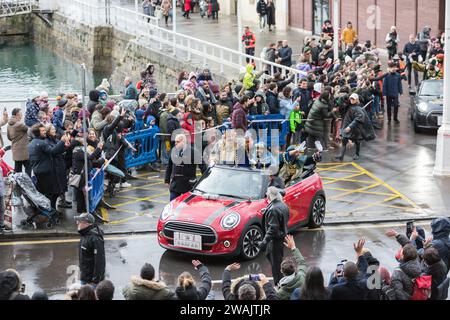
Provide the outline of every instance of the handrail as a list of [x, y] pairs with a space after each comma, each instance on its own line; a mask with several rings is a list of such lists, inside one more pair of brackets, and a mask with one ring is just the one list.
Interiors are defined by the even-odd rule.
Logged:
[[[250, 59], [258, 64], [259, 70], [266, 68], [270, 69], [272, 75], [277, 70], [281, 70], [282, 75], [291, 74], [305, 76], [307, 73], [303, 71], [265, 60], [255, 56], [251, 56], [237, 50], [232, 49], [187, 35], [176, 32], [159, 26], [159, 19], [125, 8], [115, 5], [109, 6], [110, 22], [114, 27], [123, 32], [149, 40], [153, 43], [159, 45], [158, 49], [162, 50], [164, 45], [172, 48], [175, 56], [177, 55], [177, 50], [185, 51], [189, 62], [194, 54], [198, 56], [203, 60], [203, 66], [214, 64], [218, 64], [220, 68], [220, 72], [224, 73], [224, 65], [240, 72], [243, 66], [241, 62]], [[68, 7], [79, 6], [89, 7], [93, 9], [104, 9], [106, 13], [106, 6], [100, 6], [77, 0], [71, 0]], [[300, 80], [297, 75], [294, 80], [295, 85]], [[89, 10], [92, 23], [92, 12], [96, 10]], [[62, 14], [71, 15], [63, 10]], [[148, 23], [149, 18], [152, 23]], [[86, 20], [81, 17], [78, 19]], [[102, 20], [98, 18], [96, 21]], [[105, 16], [105, 21], [108, 20]]]

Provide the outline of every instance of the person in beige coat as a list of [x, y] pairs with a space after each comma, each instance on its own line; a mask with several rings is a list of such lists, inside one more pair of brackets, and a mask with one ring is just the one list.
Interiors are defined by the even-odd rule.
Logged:
[[25, 167], [25, 172], [31, 177], [31, 167], [29, 163], [29, 157], [28, 146], [29, 142], [28, 133], [28, 127], [22, 122], [23, 116], [22, 112], [20, 108], [14, 108], [12, 112], [12, 116], [8, 123], [7, 132], [7, 137], [12, 143], [12, 156], [15, 163], [15, 172], [22, 172], [22, 167]]
[[165, 19], [165, 24], [167, 28], [168, 25], [168, 20], [170, 15], [170, 11], [172, 8], [172, 6], [171, 1], [167, 0], [163, 0], [161, 4], [161, 7], [162, 13]]

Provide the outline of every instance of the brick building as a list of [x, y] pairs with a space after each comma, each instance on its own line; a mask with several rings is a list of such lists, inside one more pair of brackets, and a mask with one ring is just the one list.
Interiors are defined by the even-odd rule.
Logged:
[[[341, 26], [345, 26], [348, 21], [352, 21], [362, 41], [369, 40], [380, 47], [384, 47], [386, 35], [393, 25], [397, 26], [401, 41], [401, 47], [407, 41], [410, 33], [418, 34], [426, 26], [432, 27], [432, 36], [445, 29], [445, 0], [340, 0], [340, 18]], [[290, 29], [295, 29], [314, 34], [320, 34], [323, 22], [328, 19], [332, 19], [333, 13], [333, 0], [274, 0], [276, 9], [276, 15], [277, 29], [281, 30]], [[259, 22], [256, 13], [256, 4], [259, 0], [240, 0], [242, 21]], [[237, 0], [219, 0], [221, 7], [221, 14], [236, 15]]]
[[[370, 40], [375, 44], [381, 47], [385, 45], [385, 38], [391, 26], [397, 26], [401, 41], [401, 45], [407, 42], [409, 34], [417, 34], [426, 26], [431, 27], [433, 36], [444, 30], [445, 22], [445, 0], [340, 0], [340, 15], [341, 29], [349, 21], [353, 22], [354, 27], [360, 35], [360, 40]], [[333, 0], [288, 0], [288, 23], [290, 27], [311, 32], [314, 34], [320, 34], [322, 25], [324, 21], [333, 17]]]

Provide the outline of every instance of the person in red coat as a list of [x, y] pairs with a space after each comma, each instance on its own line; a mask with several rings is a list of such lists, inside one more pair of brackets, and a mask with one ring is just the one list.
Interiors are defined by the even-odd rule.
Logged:
[[191, 10], [192, 10], [191, 4], [191, 0], [185, 0], [184, 5], [184, 11], [183, 16], [188, 19], [190, 19], [189, 15]]

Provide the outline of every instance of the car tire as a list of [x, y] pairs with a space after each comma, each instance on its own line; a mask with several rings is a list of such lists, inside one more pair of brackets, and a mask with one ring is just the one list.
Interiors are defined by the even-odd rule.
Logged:
[[309, 219], [308, 226], [311, 230], [312, 229], [318, 228], [322, 226], [325, 218], [326, 205], [326, 201], [324, 196], [322, 195], [316, 195], [312, 200], [309, 212]]
[[416, 133], [421, 133], [421, 129], [418, 127], [416, 119], [413, 119], [413, 125], [415, 134]]
[[242, 259], [247, 260], [252, 260], [256, 258], [260, 254], [259, 243], [264, 239], [263, 233], [261, 229], [258, 225], [251, 225], [244, 231], [242, 239], [240, 245], [240, 255]]

